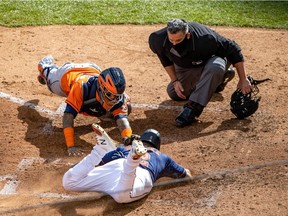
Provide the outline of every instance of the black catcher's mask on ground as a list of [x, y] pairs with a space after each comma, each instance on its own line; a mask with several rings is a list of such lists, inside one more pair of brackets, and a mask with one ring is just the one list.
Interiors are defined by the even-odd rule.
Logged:
[[259, 104], [261, 97], [256, 95], [260, 92], [257, 86], [257, 85], [263, 82], [270, 80], [269, 78], [261, 80], [256, 80], [251, 77], [252, 76], [246, 76], [249, 80], [253, 87], [253, 88], [250, 93], [244, 95], [240, 89], [238, 89], [232, 94], [230, 104], [230, 109], [233, 114], [239, 119], [243, 119], [250, 116], [256, 112], [259, 106]]

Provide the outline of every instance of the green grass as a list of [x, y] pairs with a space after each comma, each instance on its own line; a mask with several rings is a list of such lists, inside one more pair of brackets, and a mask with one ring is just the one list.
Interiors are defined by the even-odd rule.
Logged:
[[30, 1], [10, 0], [11, 1], [0, 0], [0, 25], [12, 27], [21, 26], [54, 25], [66, 24], [70, 25], [74, 24], [79, 25], [104, 24], [148, 24], [165, 23], [172, 18], [182, 18], [188, 21], [194, 21], [209, 25], [215, 25], [249, 27], [277, 28], [288, 29], [288, 2], [284, 1], [203, 1], [181, 0], [81, 0], [71, 0], [67, 1], [53, 0]]

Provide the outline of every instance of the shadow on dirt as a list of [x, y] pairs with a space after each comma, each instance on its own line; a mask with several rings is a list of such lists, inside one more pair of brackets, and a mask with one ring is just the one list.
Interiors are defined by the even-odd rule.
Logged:
[[[53, 125], [53, 120], [54, 119], [42, 116], [35, 108], [38, 104], [40, 100], [37, 99], [28, 101], [22, 106], [18, 107], [18, 117], [22, 122], [22, 124], [27, 124], [27, 130], [25, 136], [25, 141], [29, 142], [35, 146], [39, 149], [40, 154], [39, 156], [44, 158], [59, 157], [67, 156], [65, 142], [62, 127], [58, 127]], [[75, 127], [75, 143], [79, 146], [84, 148], [92, 145], [79, 138], [81, 135], [86, 134], [91, 132], [91, 125], [86, 125], [82, 126]]]
[[[143, 109], [134, 108], [136, 113], [143, 112], [146, 118], [136, 118], [138, 119], [128, 118], [134, 134], [141, 134], [145, 130], [151, 128], [155, 129], [159, 131], [164, 142], [163, 145], [168, 144], [176, 141], [179, 142], [196, 139], [202, 137], [206, 136], [223, 131], [230, 130], [245, 131], [252, 120], [247, 119], [241, 120], [234, 118], [229, 119], [222, 121], [220, 125], [215, 129], [207, 130], [207, 128], [214, 124], [213, 118], [212, 116], [210, 121], [203, 122], [199, 121], [194, 122], [192, 125], [182, 128], [176, 127], [175, 123], [175, 119], [180, 112], [185, 102], [165, 101], [159, 105], [159, 108]], [[114, 128], [110, 133], [115, 133]]]
[[[81, 200], [70, 202], [63, 203], [59, 204], [53, 204], [49, 205], [50, 207], [58, 209], [59, 213], [63, 216], [69, 216], [92, 215], [108, 215], [106, 216], [113, 215], [119, 215], [119, 216], [123, 215], [123, 216], [128, 214], [133, 211], [137, 208], [145, 203], [147, 196], [142, 199], [131, 203], [123, 204], [117, 203], [109, 196], [104, 196], [103, 198], [97, 199], [85, 200], [81, 201]], [[82, 213], [77, 213], [77, 212], [81, 212]]]

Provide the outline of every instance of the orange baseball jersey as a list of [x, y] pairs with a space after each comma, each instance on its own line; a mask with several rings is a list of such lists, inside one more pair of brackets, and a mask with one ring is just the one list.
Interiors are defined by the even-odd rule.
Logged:
[[[115, 120], [126, 118], [128, 118], [128, 106], [127, 104], [128, 96], [124, 93], [115, 104], [108, 104], [103, 100], [103, 96], [100, 92], [101, 90], [98, 83], [98, 77], [102, 70], [96, 65], [92, 63], [84, 63], [80, 64], [76, 63], [66, 63], [60, 67], [55, 66], [49, 70], [49, 74], [44, 74], [47, 78], [47, 85], [50, 91], [58, 95], [66, 98], [65, 102], [67, 103], [65, 111], [71, 113], [75, 116], [79, 113], [90, 116], [100, 117], [105, 115], [109, 111], [113, 116]], [[129, 128], [121, 129], [121, 134], [123, 137], [132, 135], [131, 129], [129, 125]]]
[[85, 115], [94, 116], [99, 117], [106, 114], [107, 111], [110, 111], [116, 120], [117, 119], [128, 115], [128, 111], [126, 97], [123, 95], [119, 102], [113, 105], [106, 104], [101, 101], [101, 96], [98, 91], [99, 88], [97, 80], [100, 73], [100, 71], [98, 71], [94, 68], [74, 68], [69, 70], [64, 73], [61, 79], [61, 86], [63, 91], [67, 96], [66, 100], [65, 102], [73, 108], [77, 113], [81, 113]]
[[87, 83], [89, 79], [94, 77], [95, 75], [97, 78], [100, 73], [100, 72], [93, 68], [74, 68], [69, 70], [64, 73], [61, 79], [61, 87], [63, 91], [67, 96], [66, 100], [65, 102], [71, 106], [76, 110], [78, 114], [79, 113], [83, 104], [83, 95], [86, 93], [82, 91], [85, 91], [86, 89], [82, 87]]

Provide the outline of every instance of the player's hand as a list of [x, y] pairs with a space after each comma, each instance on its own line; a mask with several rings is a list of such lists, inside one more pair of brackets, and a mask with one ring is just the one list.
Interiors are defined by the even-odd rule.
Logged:
[[129, 137], [124, 137], [122, 140], [122, 142], [125, 146], [132, 145], [133, 140], [140, 140], [140, 136], [136, 134], [133, 134]]
[[178, 96], [179, 97], [183, 99], [186, 99], [186, 96], [183, 94], [184, 90], [184, 89], [180, 81], [178, 80], [173, 83], [173, 84], [175, 91]]
[[84, 155], [84, 152], [80, 149], [78, 147], [72, 146], [74, 147], [69, 147], [67, 150], [68, 156], [80, 156]]
[[251, 92], [252, 88], [252, 86], [249, 80], [248, 79], [247, 77], [246, 79], [240, 80], [239, 81], [237, 85], [237, 88], [241, 89], [241, 90], [243, 94], [247, 94]]

